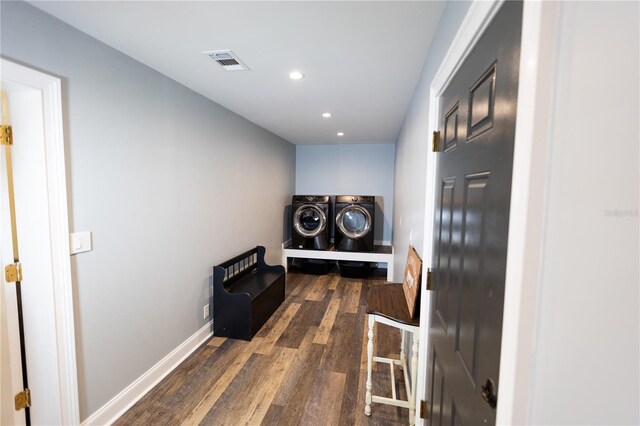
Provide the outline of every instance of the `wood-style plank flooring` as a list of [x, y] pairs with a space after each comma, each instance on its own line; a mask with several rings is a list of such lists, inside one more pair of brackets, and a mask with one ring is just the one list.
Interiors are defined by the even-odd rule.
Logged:
[[[364, 401], [367, 359], [366, 346], [366, 298], [369, 286], [384, 282], [380, 277], [363, 280], [343, 278], [335, 273], [319, 276], [290, 272], [286, 278], [286, 300], [251, 342], [215, 337], [206, 342], [119, 419], [117, 425], [318, 425], [385, 425], [408, 424], [408, 410], [374, 403], [371, 417], [364, 416]], [[376, 355], [398, 357], [400, 338], [398, 330], [376, 324]], [[378, 370], [374, 370], [374, 394], [391, 396], [389, 367], [381, 363]], [[400, 398], [405, 398], [403, 374], [395, 373]]]

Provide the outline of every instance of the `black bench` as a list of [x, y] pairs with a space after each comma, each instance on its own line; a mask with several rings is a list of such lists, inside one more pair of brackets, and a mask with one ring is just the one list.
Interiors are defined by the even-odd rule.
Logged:
[[250, 340], [277, 309], [284, 300], [285, 296], [285, 270], [283, 266], [270, 266], [264, 262], [265, 248], [261, 246], [257, 247], [231, 259], [213, 268], [213, 317], [214, 335], [246, 340]]

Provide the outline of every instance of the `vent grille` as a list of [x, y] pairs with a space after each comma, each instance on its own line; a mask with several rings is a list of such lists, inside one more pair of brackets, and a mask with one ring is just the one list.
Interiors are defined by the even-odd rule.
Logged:
[[202, 53], [206, 54], [217, 63], [226, 71], [238, 71], [251, 70], [230, 50], [220, 50], [218, 51], [208, 51]]
[[238, 63], [235, 59], [223, 59], [221, 60], [217, 60], [217, 62], [223, 66], [238, 65], [239, 65], [239, 61]]

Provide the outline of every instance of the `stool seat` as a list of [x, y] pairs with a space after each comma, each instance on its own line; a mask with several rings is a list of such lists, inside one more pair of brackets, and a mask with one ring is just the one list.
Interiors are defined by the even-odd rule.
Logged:
[[411, 326], [419, 326], [419, 318], [411, 318], [407, 305], [402, 284], [382, 284], [378, 285], [372, 285], [369, 290], [366, 313], [381, 316], [393, 321]]
[[[389, 284], [372, 285], [369, 290], [366, 313], [368, 318], [367, 367], [367, 375], [365, 399], [365, 415], [371, 415], [371, 403], [385, 404], [409, 409], [409, 425], [414, 426], [416, 403], [415, 397], [416, 393], [419, 341], [419, 318], [411, 318], [402, 284]], [[401, 333], [400, 359], [393, 359], [374, 355], [374, 327], [377, 322], [399, 329]], [[372, 369], [373, 363], [383, 363], [388, 365], [390, 369], [391, 387], [391, 398], [372, 394]], [[407, 399], [403, 400], [398, 398], [395, 386], [395, 367], [400, 367], [403, 372]], [[411, 371], [409, 376], [405, 349], [405, 342], [408, 335], [412, 337]]]

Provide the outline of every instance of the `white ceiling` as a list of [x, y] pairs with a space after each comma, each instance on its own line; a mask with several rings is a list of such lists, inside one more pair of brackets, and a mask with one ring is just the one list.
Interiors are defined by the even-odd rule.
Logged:
[[[148, 1], [45, 1], [32, 4], [295, 144], [336, 143], [383, 143], [394, 142], [412, 98], [432, 38], [444, 7], [443, 1], [270, 2]], [[201, 51], [232, 49], [252, 71], [226, 72]], [[288, 74], [296, 68], [307, 76], [297, 81], [289, 79]], [[326, 110], [334, 115], [328, 119], [320, 117]], [[344, 132], [346, 136], [336, 137], [338, 131]]]

